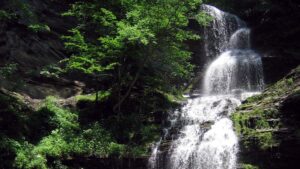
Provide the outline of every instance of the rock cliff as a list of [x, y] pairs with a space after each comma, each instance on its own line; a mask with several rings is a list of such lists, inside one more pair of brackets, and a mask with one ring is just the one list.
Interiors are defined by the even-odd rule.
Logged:
[[267, 87], [261, 95], [255, 96], [248, 99], [238, 108], [237, 112], [233, 114], [232, 118], [234, 121], [236, 130], [240, 138], [240, 160], [246, 167], [249, 164], [256, 166], [262, 169], [285, 169], [294, 168], [297, 166], [300, 159], [300, 126], [299, 122], [300, 118], [299, 110], [300, 96], [300, 67], [297, 67], [282, 79], [273, 85]]

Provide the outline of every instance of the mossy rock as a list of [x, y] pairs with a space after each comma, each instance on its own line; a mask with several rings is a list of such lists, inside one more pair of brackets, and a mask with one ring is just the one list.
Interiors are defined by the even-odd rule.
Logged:
[[[289, 150], [288, 144], [293, 144], [295, 149], [298, 150], [296, 142], [300, 142], [299, 133], [300, 126], [297, 119], [300, 119], [298, 113], [299, 94], [300, 74], [300, 66], [284, 78], [273, 85], [268, 87], [264, 92], [259, 95], [248, 98], [237, 110], [231, 117], [234, 123], [235, 129], [240, 138], [241, 157], [242, 161], [247, 164], [243, 168], [253, 168], [252, 166], [263, 168], [281, 169], [287, 167], [285, 161], [292, 163], [297, 161], [287, 157], [292, 156], [296, 158], [295, 155], [290, 155], [287, 153], [296, 154], [298, 151]], [[270, 163], [274, 160], [274, 164]]]

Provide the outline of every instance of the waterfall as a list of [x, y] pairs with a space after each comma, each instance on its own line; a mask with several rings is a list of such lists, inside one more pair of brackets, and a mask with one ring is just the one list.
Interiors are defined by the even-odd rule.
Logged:
[[149, 162], [149, 169], [237, 169], [238, 139], [234, 131], [232, 122], [229, 117], [241, 103], [241, 101], [260, 92], [264, 87], [263, 78], [262, 62], [260, 55], [251, 49], [250, 40], [250, 35], [251, 31], [247, 28], [245, 23], [236, 16], [222, 11], [212, 6], [204, 5], [200, 8], [205, 11], [214, 18], [211, 24], [205, 31], [205, 51], [207, 55], [214, 59], [210, 64], [206, 70], [203, 83], [202, 95], [195, 97], [187, 97], [187, 102], [181, 109], [169, 113], [169, 124], [164, 130], [164, 135], [154, 147]]
[[260, 55], [251, 50], [241, 50], [235, 49], [233, 50], [229, 50], [221, 54], [209, 67], [206, 72], [204, 80], [204, 90], [205, 94], [229, 94], [236, 90], [256, 91], [260, 91], [263, 87], [264, 83], [263, 82], [263, 76], [262, 63]]
[[224, 12], [220, 10], [213, 6], [207, 5], [202, 5], [201, 8], [204, 11], [213, 18], [212, 22], [208, 25], [210, 26], [204, 28], [204, 32], [203, 35], [205, 43], [204, 46], [204, 50], [206, 57], [206, 58], [213, 59], [220, 54], [228, 49], [228, 43], [232, 34], [237, 30], [246, 26], [246, 23], [240, 19], [236, 16], [226, 12]]

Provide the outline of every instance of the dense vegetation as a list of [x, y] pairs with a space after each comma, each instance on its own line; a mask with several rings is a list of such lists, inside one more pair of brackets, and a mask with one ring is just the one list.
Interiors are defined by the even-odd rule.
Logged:
[[[191, 27], [191, 20], [197, 21], [198, 29], [208, 24], [211, 18], [199, 10], [200, 3], [207, 3], [239, 15], [249, 23], [255, 35], [252, 40], [256, 48], [263, 52], [284, 56], [284, 60], [294, 58], [290, 61], [296, 66], [299, 53], [299, 3], [294, 0], [224, 0], [155, 0], [87, 0], [10, 0], [0, 2], [0, 112], [0, 169], [14, 168], [35, 169], [53, 168], [57, 169], [87, 167], [84, 165], [94, 159], [98, 162], [104, 159], [146, 158], [149, 154], [152, 144], [159, 139], [163, 122], [166, 112], [178, 106], [183, 92], [189, 88], [189, 84], [195, 73], [195, 66], [192, 62], [193, 54], [188, 44], [202, 38]], [[241, 114], [233, 114], [236, 130], [243, 137], [242, 142], [246, 153], [256, 149], [260, 154], [260, 158], [278, 150], [282, 144], [276, 134], [287, 125], [277, 105], [287, 95], [299, 95], [295, 76], [287, 77], [270, 88], [262, 95], [248, 99], [238, 110]], [[61, 98], [45, 92], [48, 98], [28, 98], [24, 91], [33, 89], [28, 87], [31, 81], [59, 84], [65, 81], [79, 81], [84, 84], [77, 93], [73, 93], [66, 98]], [[32, 48], [23, 50], [32, 55], [12, 52], [18, 48], [10, 48], [8, 52], [16, 58], [8, 58], [4, 53], [6, 41], [17, 44], [22, 40]], [[270, 163], [256, 163], [260, 160], [245, 158], [243, 168], [263, 167]], [[44, 59], [50, 61], [51, 65], [39, 65]], [[295, 130], [291, 135], [299, 138], [299, 130]], [[45, 52], [45, 58], [35, 58], [39, 54]], [[292, 120], [292, 127], [299, 128], [298, 123]], [[62, 22], [72, 23], [64, 27], [60, 27]], [[49, 36], [51, 40], [47, 46], [44, 42]], [[62, 51], [52, 47], [58, 47], [63, 44]], [[80, 166], [77, 161], [88, 161]], [[283, 65], [279, 68], [291, 69]], [[22, 57], [27, 58], [21, 61], [17, 59]], [[20, 33], [18, 39], [14, 32]], [[266, 160], [277, 160], [273, 157]], [[299, 67], [295, 72], [299, 75]], [[34, 88], [40, 87], [38, 83]]]
[[[193, 75], [193, 65], [190, 61], [192, 55], [185, 42], [189, 40], [198, 40], [199, 36], [188, 29], [189, 19], [196, 19], [200, 25], [206, 25], [209, 21], [209, 17], [197, 10], [202, 1], [198, 0], [181, 1], [177, 0], [151, 1], [121, 0], [109, 1], [93, 0], [88, 2], [84, 1], [77, 1], [69, 4], [69, 9], [60, 14], [67, 18], [75, 18], [77, 24], [61, 37], [69, 56], [58, 63], [44, 68], [40, 74], [46, 78], [58, 79], [62, 77], [80, 81], [86, 84], [83, 94], [69, 98], [74, 104], [68, 108], [63, 106], [66, 100], [49, 96], [37, 104], [30, 106], [24, 96], [3, 89], [0, 94], [1, 106], [0, 123], [0, 145], [0, 168], [66, 168], [67, 162], [77, 157], [86, 158], [93, 157], [100, 158], [115, 157], [119, 158], [128, 157], [140, 157], [147, 156], [153, 142], [159, 138], [161, 118], [167, 110], [177, 105], [175, 102], [186, 88], [187, 83]], [[17, 26], [24, 26], [32, 34], [42, 35], [51, 32], [51, 28], [40, 20], [30, 1], [23, 1], [15, 0], [5, 4], [0, 12], [0, 21]], [[1, 76], [6, 80], [10, 80], [18, 69], [18, 64], [10, 63], [1, 68]]]

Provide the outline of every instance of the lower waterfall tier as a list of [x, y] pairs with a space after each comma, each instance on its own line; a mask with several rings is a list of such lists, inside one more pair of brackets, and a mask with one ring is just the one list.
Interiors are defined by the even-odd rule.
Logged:
[[[229, 118], [230, 115], [241, 102], [242, 99], [258, 93], [242, 93], [239, 95], [229, 95], [207, 96], [195, 98], [190, 98], [185, 106], [180, 110], [179, 110], [172, 114], [176, 116], [170, 119], [170, 125], [165, 129], [166, 133], [163, 139], [156, 146], [149, 161], [149, 168], [154, 169], [235, 169], [237, 164], [238, 140], [233, 128], [232, 122]], [[174, 128], [178, 131], [173, 133]]]

